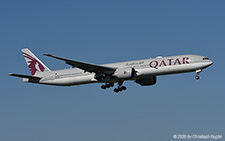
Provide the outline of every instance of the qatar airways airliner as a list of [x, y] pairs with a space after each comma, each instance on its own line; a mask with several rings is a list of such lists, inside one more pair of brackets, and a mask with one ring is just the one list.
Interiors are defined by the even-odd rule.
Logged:
[[25, 75], [10, 73], [9, 75], [23, 78], [23, 82], [28, 82], [42, 84], [62, 86], [68, 86], [85, 84], [94, 83], [105, 83], [100, 87], [103, 89], [114, 87], [114, 83], [117, 83], [119, 85], [113, 91], [117, 93], [127, 89], [123, 86], [123, 82], [128, 80], [133, 81], [142, 86], [147, 86], [156, 84], [156, 77], [162, 75], [167, 75], [172, 74], [192, 72], [197, 72], [195, 77], [198, 81], [199, 77], [199, 73], [204, 69], [208, 67], [214, 63], [208, 58], [203, 56], [195, 55], [184, 55], [165, 57], [158, 57], [153, 59], [137, 60], [133, 61], [108, 64], [99, 65], [68, 59], [56, 56], [49, 54], [42, 54], [47, 56], [64, 61], [67, 64], [72, 66], [71, 68], [63, 70], [58, 70], [52, 71], [33, 54], [29, 49], [26, 48], [22, 50], [23, 55], [32, 75]]

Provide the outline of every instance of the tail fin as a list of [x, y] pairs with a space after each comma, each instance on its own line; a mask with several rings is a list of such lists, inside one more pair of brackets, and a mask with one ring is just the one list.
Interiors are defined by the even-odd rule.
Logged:
[[26, 62], [30, 70], [31, 74], [35, 76], [38, 73], [46, 71], [50, 71], [50, 69], [39, 60], [29, 49], [25, 48], [26, 49], [22, 49], [22, 52]]

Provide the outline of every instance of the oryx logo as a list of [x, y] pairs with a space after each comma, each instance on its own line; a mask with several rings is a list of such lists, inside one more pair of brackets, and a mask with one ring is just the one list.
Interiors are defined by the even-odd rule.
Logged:
[[125, 74], [128, 72], [124, 71], [124, 75]]
[[42, 73], [45, 69], [43, 65], [37, 60], [31, 56], [23, 52], [24, 57], [28, 59], [29, 59], [31, 60], [26, 62], [28, 62], [28, 66], [32, 75], [33, 75], [37, 72], [35, 71], [41, 71]]

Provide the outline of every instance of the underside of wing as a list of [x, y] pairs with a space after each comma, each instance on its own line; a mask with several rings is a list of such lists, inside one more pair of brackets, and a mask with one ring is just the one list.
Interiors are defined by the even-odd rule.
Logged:
[[97, 74], [101, 73], [106, 74], [111, 74], [115, 72], [116, 70], [116, 68], [107, 67], [99, 65], [88, 63], [77, 61], [73, 60], [60, 57], [49, 54], [43, 54], [43, 55], [55, 58], [66, 62], [66, 64], [68, 64], [72, 66], [72, 67], [76, 67], [85, 71], [88, 72], [92, 73], [93, 72]]

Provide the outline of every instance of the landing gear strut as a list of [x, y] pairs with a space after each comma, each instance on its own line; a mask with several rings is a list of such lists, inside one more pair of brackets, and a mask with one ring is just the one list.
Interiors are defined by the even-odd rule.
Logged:
[[199, 73], [203, 71], [200, 69], [196, 71], [196, 74], [195, 79], [198, 80], [200, 79], [199, 74]]
[[123, 82], [124, 81], [119, 81], [118, 84], [118, 88], [116, 88], [115, 87], [114, 92], [119, 93], [117, 92], [122, 91], [128, 89], [124, 86], [122, 86]]

